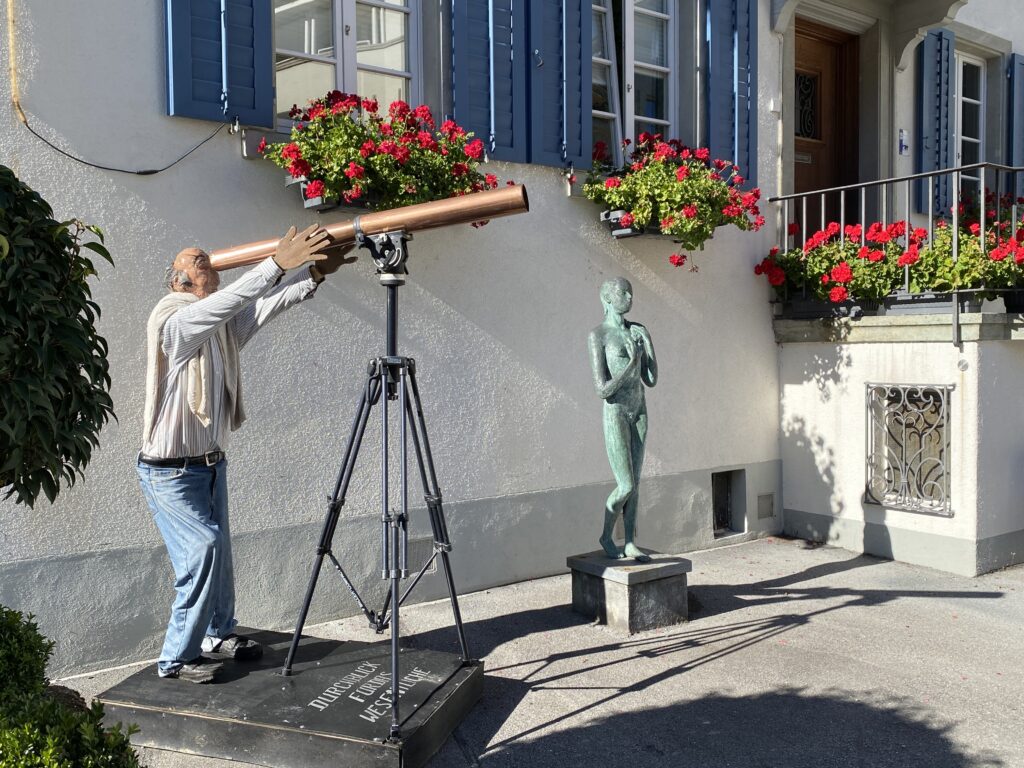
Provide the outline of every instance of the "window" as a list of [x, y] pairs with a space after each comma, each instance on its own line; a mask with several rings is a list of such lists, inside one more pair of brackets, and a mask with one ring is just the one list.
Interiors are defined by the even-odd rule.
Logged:
[[[968, 165], [980, 162], [984, 159], [984, 101], [985, 61], [964, 54], [956, 53], [956, 83], [954, 97], [955, 101], [957, 165]], [[962, 174], [963, 191], [966, 196], [980, 196], [981, 186], [980, 171], [976, 170]]]
[[697, 127], [700, 123], [698, 76], [701, 72], [702, 37], [706, 25], [698, 22], [703, 16], [699, 0], [594, 0], [592, 7], [592, 96], [594, 141], [604, 141], [616, 162], [621, 162], [620, 144], [623, 137], [633, 140], [642, 132], [659, 133], [667, 138], [677, 137], [690, 144], [698, 144]]
[[867, 384], [867, 476], [865, 501], [894, 508], [952, 517], [950, 494], [950, 397], [954, 386], [938, 386]]
[[418, 59], [416, 0], [274, 0], [275, 63], [277, 116], [284, 121], [293, 103], [301, 105], [334, 89], [376, 98], [384, 105], [398, 99], [413, 101], [418, 99], [413, 65]]

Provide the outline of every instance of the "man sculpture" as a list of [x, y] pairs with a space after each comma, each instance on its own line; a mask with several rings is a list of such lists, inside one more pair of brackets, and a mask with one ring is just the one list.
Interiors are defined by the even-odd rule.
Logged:
[[[293, 226], [279, 243], [274, 254], [219, 291], [220, 278], [204, 251], [190, 247], [179, 253], [165, 275], [168, 292], [157, 304], [149, 318], [144, 435], [137, 466], [141, 487], [165, 543], [175, 576], [175, 598], [157, 668], [160, 678], [177, 678], [197, 683], [210, 682], [221, 666], [216, 657], [247, 661], [260, 657], [263, 649], [252, 639], [235, 634], [235, 598], [228, 511], [225, 451], [229, 435], [245, 421], [238, 353], [262, 327], [282, 311], [314, 295], [320, 281], [347, 262], [343, 248], [328, 256], [322, 252], [328, 247], [327, 233], [314, 226], [297, 235]], [[288, 279], [281, 280], [288, 270], [296, 270]]]
[[[589, 336], [589, 351], [595, 387], [599, 396], [604, 400], [603, 422], [607, 453], [617, 486], [607, 499], [600, 542], [608, 558], [633, 558], [641, 563], [651, 560], [634, 543], [638, 502], [638, 490], [648, 425], [644, 388], [656, 386], [657, 379], [657, 363], [650, 334], [643, 325], [626, 320], [624, 316], [632, 307], [632, 286], [625, 278], [617, 278], [604, 282], [600, 293], [605, 315], [603, 323], [592, 330]], [[613, 529], [619, 513], [623, 515], [625, 544], [621, 551], [613, 542]]]

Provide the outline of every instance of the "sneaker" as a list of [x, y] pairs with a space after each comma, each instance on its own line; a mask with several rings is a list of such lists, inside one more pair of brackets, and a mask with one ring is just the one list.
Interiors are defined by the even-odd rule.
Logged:
[[219, 640], [215, 638], [207, 638], [204, 642], [204, 650], [216, 657], [228, 658], [238, 661], [249, 661], [261, 658], [263, 653], [262, 645], [250, 638], [234, 634], [231, 634], [227, 637]]
[[213, 681], [218, 673], [224, 667], [222, 663], [205, 657], [201, 656], [184, 663], [175, 669], [170, 671], [157, 670], [159, 675], [163, 679], [171, 678], [185, 680], [195, 683], [208, 683]]

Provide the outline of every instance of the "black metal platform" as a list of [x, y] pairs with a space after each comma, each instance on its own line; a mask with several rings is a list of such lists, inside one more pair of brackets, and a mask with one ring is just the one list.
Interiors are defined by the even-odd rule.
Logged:
[[344, 766], [391, 766], [413, 768], [422, 765], [435, 753], [480, 697], [483, 680], [482, 662], [463, 663], [458, 655], [405, 648], [400, 655], [399, 674], [401, 734], [398, 740], [388, 740], [390, 721], [390, 644], [342, 642], [302, 637], [291, 677], [279, 674], [291, 637], [283, 633], [245, 631], [264, 645], [265, 655], [259, 662], [226, 662], [217, 683], [202, 685], [158, 678], [155, 665], [138, 672], [100, 695], [108, 722], [136, 723], [141, 730], [131, 738], [138, 745], [280, 768], [312, 768]]

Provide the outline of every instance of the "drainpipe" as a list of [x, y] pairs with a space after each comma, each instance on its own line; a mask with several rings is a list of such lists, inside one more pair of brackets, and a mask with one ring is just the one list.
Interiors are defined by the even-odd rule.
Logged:
[[11, 86], [11, 99], [18, 118], [22, 123], [27, 125], [27, 119], [20, 103], [20, 95], [17, 76], [15, 36], [15, 0], [7, 0], [8, 38], [10, 80]]

